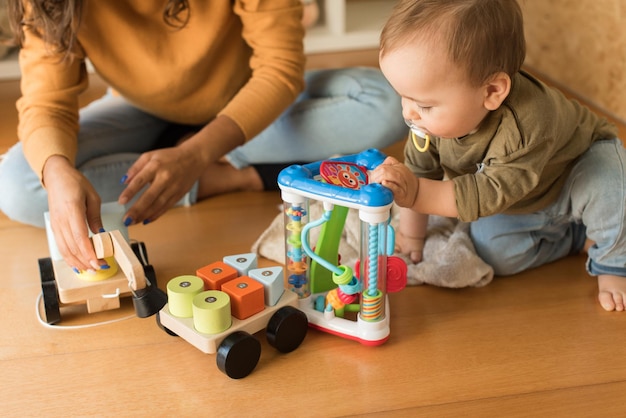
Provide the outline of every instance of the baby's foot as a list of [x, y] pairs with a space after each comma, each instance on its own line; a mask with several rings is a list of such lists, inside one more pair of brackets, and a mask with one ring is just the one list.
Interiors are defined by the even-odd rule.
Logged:
[[599, 290], [598, 299], [602, 307], [607, 311], [625, 311], [626, 293], [626, 277], [622, 277], [610, 275], [600, 275], [598, 278], [598, 282]]

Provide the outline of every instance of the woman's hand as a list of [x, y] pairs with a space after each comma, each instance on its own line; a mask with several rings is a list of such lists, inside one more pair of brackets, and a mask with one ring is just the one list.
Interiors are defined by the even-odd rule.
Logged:
[[193, 147], [176, 146], [152, 151], [144, 153], [129, 169], [127, 175], [123, 180], [127, 187], [119, 197], [118, 202], [123, 205], [129, 202], [137, 193], [146, 188], [142, 194], [128, 211], [124, 221], [126, 225], [151, 222], [155, 220], [178, 202], [190, 189], [204, 171], [206, 164], [201, 157], [200, 153], [194, 151]]
[[92, 232], [97, 233], [103, 228], [100, 211], [101, 205], [100, 198], [91, 184], [65, 157], [54, 155], [46, 161], [43, 171], [43, 179], [48, 195], [48, 203], [51, 226], [58, 249], [67, 264], [76, 271], [93, 270], [99, 269], [101, 263], [97, 260], [93, 245], [89, 237], [88, 227]]
[[[180, 143], [175, 147], [151, 151], [141, 155], [139, 159], [132, 165], [124, 179], [127, 186], [118, 199], [119, 204], [126, 204], [143, 189], [147, 188], [128, 211], [124, 221], [126, 225], [151, 222], [155, 220], [181, 199], [201, 176], [210, 164], [214, 163], [231, 150], [244, 143], [245, 139], [243, 132], [231, 119], [225, 116], [219, 116], [197, 133]], [[222, 181], [218, 178], [216, 182]]]

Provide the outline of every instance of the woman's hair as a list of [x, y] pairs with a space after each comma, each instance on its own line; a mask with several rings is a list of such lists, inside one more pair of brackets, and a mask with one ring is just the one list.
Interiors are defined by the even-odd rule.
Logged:
[[440, 41], [447, 49], [451, 62], [464, 68], [472, 85], [480, 85], [499, 72], [506, 72], [511, 78], [522, 67], [526, 52], [522, 12], [516, 0], [399, 0], [382, 31], [380, 41], [380, 51], [381, 57], [392, 50], [413, 42], [425, 42]]
[[[15, 44], [21, 45], [24, 38], [24, 27], [28, 27], [46, 43], [55, 52], [63, 54], [65, 58], [69, 57], [75, 45], [83, 11], [83, 0], [8, 0], [9, 16], [14, 35]], [[189, 22], [189, 0], [167, 0], [163, 12], [163, 19], [166, 24], [177, 29], [183, 28]], [[25, 4], [29, 10], [28, 17], [25, 12]], [[106, 1], [118, 1], [116, 0], [102, 0]]]

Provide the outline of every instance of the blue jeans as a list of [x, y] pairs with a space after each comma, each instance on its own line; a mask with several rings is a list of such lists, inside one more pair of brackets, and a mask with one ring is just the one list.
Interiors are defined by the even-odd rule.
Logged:
[[[324, 159], [336, 154], [352, 154], [368, 148], [382, 148], [392, 144], [406, 135], [406, 126], [402, 118], [400, 99], [378, 69], [356, 67], [343, 69], [308, 71], [305, 76], [307, 88], [288, 109], [271, 125], [252, 140], [230, 152], [226, 157], [235, 168], [242, 168], [250, 165], [272, 163], [308, 162]], [[171, 128], [171, 123], [137, 109], [120, 97], [108, 94], [81, 109], [76, 166], [94, 186], [103, 202], [116, 201], [123, 188], [120, 180], [141, 153], [163, 146], [174, 145], [161, 142], [164, 132]], [[10, 149], [0, 165], [0, 209], [12, 220], [43, 227], [44, 223], [43, 213], [47, 210], [47, 193], [24, 158], [22, 147], [19, 143]], [[185, 198], [187, 204], [195, 203], [196, 182]]]
[[587, 271], [592, 275], [609, 274], [626, 277], [626, 241], [625, 218], [626, 196], [626, 151], [620, 139], [596, 141], [585, 154], [579, 158], [568, 177], [558, 200], [543, 210], [525, 215], [496, 215], [482, 218], [470, 224], [470, 234], [479, 256], [494, 268], [496, 275], [509, 275], [550, 262], [581, 251], [587, 237], [596, 243], [588, 250]]

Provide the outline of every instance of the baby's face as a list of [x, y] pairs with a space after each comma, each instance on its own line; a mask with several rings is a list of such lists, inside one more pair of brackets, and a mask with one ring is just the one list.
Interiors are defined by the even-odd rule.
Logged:
[[446, 138], [458, 138], [476, 130], [489, 111], [484, 106], [486, 92], [485, 87], [477, 87], [470, 84], [464, 71], [451, 64], [445, 52], [418, 42], [412, 42], [389, 51], [379, 59], [381, 70], [392, 86], [402, 98], [403, 116], [407, 122], [420, 130], [435, 136]]

